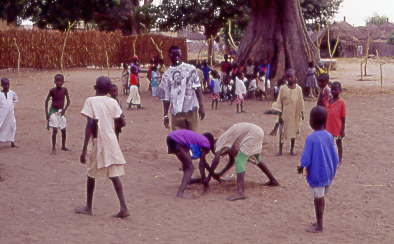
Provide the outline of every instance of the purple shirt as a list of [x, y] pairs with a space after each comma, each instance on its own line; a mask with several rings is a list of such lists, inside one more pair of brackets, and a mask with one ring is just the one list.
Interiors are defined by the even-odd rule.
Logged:
[[197, 146], [200, 148], [205, 148], [209, 150], [210, 148], [210, 143], [206, 137], [202, 135], [190, 130], [186, 130], [182, 129], [183, 130], [176, 130], [171, 132], [168, 136], [180, 144], [191, 149]]

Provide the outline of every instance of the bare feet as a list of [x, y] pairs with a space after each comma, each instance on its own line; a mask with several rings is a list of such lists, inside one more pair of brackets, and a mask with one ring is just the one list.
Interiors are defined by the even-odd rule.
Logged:
[[53, 148], [51, 154], [54, 155], [55, 155], [57, 151], [56, 152], [56, 148]]
[[306, 232], [313, 233], [319, 233], [323, 232], [323, 231], [322, 227], [316, 226], [318, 225], [314, 226], [313, 225], [310, 227], [305, 229]]
[[0, 176], [0, 182], [5, 181], [5, 179]]
[[91, 216], [92, 214], [92, 210], [87, 208], [88, 207], [84, 207], [80, 208], [76, 208], [75, 211], [76, 214], [82, 214]]
[[282, 156], [282, 153], [280, 152], [275, 155], [277, 156]]
[[61, 150], [66, 151], [72, 151], [66, 147], [62, 147]]
[[296, 156], [297, 154], [292, 151], [290, 153], [291, 156]]
[[126, 218], [130, 216], [129, 212], [126, 210], [120, 210], [122, 211], [118, 211], [120, 212], [116, 214], [111, 217], [117, 218], [121, 218], [122, 219]]
[[18, 148], [18, 146], [15, 146], [17, 145], [13, 142], [11, 142], [11, 148]]
[[194, 199], [195, 197], [193, 195], [185, 193], [181, 194], [177, 194], [178, 199], [179, 198], [188, 199]]
[[279, 183], [276, 181], [269, 181], [265, 183], [264, 182], [263, 186], [268, 186], [272, 187], [279, 186]]
[[237, 194], [230, 196], [226, 199], [229, 201], [233, 201], [246, 199], [246, 196], [242, 194], [238, 193]]

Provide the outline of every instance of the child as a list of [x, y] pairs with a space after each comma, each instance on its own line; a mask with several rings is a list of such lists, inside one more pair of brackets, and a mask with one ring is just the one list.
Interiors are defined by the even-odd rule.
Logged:
[[317, 103], [318, 106], [322, 106], [327, 108], [329, 101], [331, 98], [332, 97], [329, 85], [329, 75], [327, 74], [320, 74], [318, 78], [318, 83], [320, 90]]
[[[56, 153], [56, 140], [58, 129], [62, 130], [61, 131], [62, 137], [62, 145], [61, 150], [66, 151], [70, 151], [66, 146], [66, 120], [65, 113], [70, 104], [70, 99], [69, 94], [67, 88], [63, 87], [64, 81], [64, 76], [60, 74], [56, 74], [54, 79], [55, 87], [50, 89], [47, 97], [45, 101], [45, 110], [47, 122], [47, 129], [51, 128], [53, 129], [52, 138], [52, 153]], [[49, 100], [51, 100], [51, 105], [48, 113], [48, 106]], [[64, 105], [66, 99], [67, 103]]]
[[[112, 217], [123, 218], [128, 217], [129, 215], [124, 196], [122, 184], [119, 177], [125, 174], [124, 167], [126, 163], [115, 134], [114, 126], [118, 120], [122, 120], [122, 111], [118, 103], [113, 99], [106, 96], [111, 91], [111, 82], [108, 77], [99, 77], [96, 81], [95, 89], [96, 91], [96, 96], [87, 98], [82, 109], [81, 114], [87, 117], [87, 122], [85, 132], [85, 137], [82, 152], [80, 158], [80, 163], [85, 164], [88, 153], [87, 172], [87, 201], [85, 207], [75, 209], [76, 214], [81, 214], [92, 215], [92, 203], [95, 184], [95, 178], [103, 177], [107, 177], [111, 180], [113, 184], [120, 203], [120, 211]], [[88, 151], [89, 141], [91, 143]]]
[[129, 94], [129, 79], [130, 77], [129, 68], [127, 64], [128, 63], [123, 63], [123, 69], [121, 78], [123, 89], [123, 94], [125, 95]]
[[204, 61], [202, 66], [201, 69], [203, 73], [204, 77], [204, 79], [202, 83], [203, 85], [204, 90], [207, 91], [208, 85], [209, 87], [210, 75], [211, 69], [208, 65], [207, 61]]
[[283, 124], [283, 131], [280, 135], [278, 156], [282, 155], [283, 145], [281, 138], [290, 139], [291, 143], [290, 155], [295, 156], [295, 152], [294, 151], [296, 138], [299, 134], [300, 126], [303, 119], [304, 103], [303, 95], [301, 87], [297, 84], [297, 80], [293, 69], [286, 70], [286, 75], [287, 85], [283, 85], [280, 89], [277, 101], [273, 105], [274, 109], [280, 112], [279, 117], [279, 124]]
[[[260, 156], [262, 149], [264, 134], [262, 128], [254, 124], [244, 122], [235, 124], [220, 136], [216, 142], [215, 149], [215, 156], [211, 165], [211, 172], [204, 183], [207, 188], [211, 176], [220, 181], [220, 177], [235, 164], [237, 176], [237, 193], [234, 195], [227, 198], [227, 200], [232, 201], [238, 200], [246, 198], [244, 192], [244, 179], [246, 168], [246, 163], [252, 159], [254, 159], [256, 164], [260, 169], [270, 180], [264, 185], [269, 186], [278, 186], [279, 184], [267, 167], [261, 160]], [[227, 155], [229, 156], [229, 162], [219, 174], [213, 174], [218, 165], [221, 157]]]
[[[119, 142], [119, 135], [121, 132], [122, 128], [126, 126], [124, 119], [124, 116], [122, 112], [122, 120], [118, 120], [117, 119], [118, 123], [115, 123], [115, 133], [118, 140]], [[114, 99], [115, 99], [121, 108], [123, 108], [122, 107], [118, 99], [118, 87], [114, 84], [111, 85], [110, 96]]]
[[152, 95], [153, 97], [157, 97], [158, 83], [158, 74], [157, 67], [152, 67], [151, 74], [151, 89]]
[[216, 111], [218, 107], [218, 104], [220, 96], [221, 86], [220, 77], [217, 71], [212, 71], [214, 72], [211, 72], [213, 77], [212, 82], [213, 80], [212, 95], [212, 101], [211, 108], [214, 109], [214, 104], [215, 106]]
[[[211, 149], [213, 152], [214, 140], [212, 134], [208, 133], [204, 133], [203, 135], [197, 133], [190, 130], [180, 129], [182, 130], [175, 130], [168, 134], [167, 138], [168, 154], [175, 154], [182, 164], [184, 173], [181, 184], [179, 188], [176, 196], [182, 198], [191, 198], [190, 196], [185, 194], [184, 192], [187, 186], [190, 182], [193, 174], [194, 168], [192, 161], [194, 159], [200, 159], [199, 166], [201, 177], [201, 181], [205, 183], [205, 168], [210, 172], [210, 168], [206, 161], [206, 156]], [[204, 185], [204, 189], [206, 189], [206, 185]]]
[[235, 92], [237, 108], [237, 113], [241, 112], [245, 112], [243, 106], [244, 101], [244, 97], [245, 97], [247, 92], [246, 87], [244, 82], [243, 73], [239, 73], [237, 77], [234, 79], [236, 80], [235, 87]]
[[305, 84], [306, 88], [306, 95], [309, 97], [313, 98], [314, 96], [314, 94], [313, 94], [315, 91], [317, 86], [316, 77], [315, 72], [316, 74], [316, 69], [314, 68], [314, 64], [313, 62], [309, 62], [306, 76], [306, 80]]
[[298, 173], [306, 172], [306, 178], [314, 196], [314, 201], [317, 223], [310, 228], [306, 229], [307, 232], [317, 233], [323, 231], [323, 216], [325, 205], [324, 197], [328, 192], [330, 186], [335, 176], [337, 167], [339, 162], [338, 155], [335, 149], [332, 135], [327, 132], [324, 128], [326, 123], [327, 115], [326, 108], [319, 106], [313, 108], [310, 114], [310, 125], [314, 131], [307, 138], [305, 144], [304, 151], [301, 158], [301, 164], [298, 168]]
[[326, 130], [332, 134], [336, 140], [338, 151], [339, 157], [339, 161], [342, 162], [343, 149], [342, 144], [342, 140], [345, 136], [346, 108], [344, 100], [341, 98], [339, 96], [342, 90], [341, 83], [337, 82], [334, 82], [331, 87], [331, 91], [332, 97], [329, 101], [327, 108], [328, 115], [327, 117]]
[[252, 74], [248, 77], [250, 77], [250, 80], [248, 88], [248, 97], [252, 97], [256, 95], [257, 91], [257, 84], [256, 75]]
[[140, 87], [138, 74], [138, 70], [135, 65], [131, 67], [130, 84], [130, 90], [129, 95], [127, 100], [128, 106], [128, 107], [130, 110], [132, 105], [136, 105], [138, 110], [139, 109], [141, 108], [141, 101], [139, 93], [139, 87]]
[[18, 97], [14, 91], [10, 90], [10, 84], [9, 79], [5, 78], [1, 78], [1, 84], [2, 90], [0, 93], [0, 142], [11, 142], [11, 147], [15, 148], [16, 146], [15, 142], [16, 126], [16, 122], [14, 109], [15, 105], [18, 101]]

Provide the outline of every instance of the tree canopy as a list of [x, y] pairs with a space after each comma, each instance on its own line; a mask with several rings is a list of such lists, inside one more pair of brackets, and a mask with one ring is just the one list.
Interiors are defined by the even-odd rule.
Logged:
[[316, 29], [317, 25], [319, 25], [323, 27], [326, 26], [338, 11], [341, 4], [344, 0], [300, 0], [301, 8], [303, 15], [307, 25], [307, 28], [312, 29]]

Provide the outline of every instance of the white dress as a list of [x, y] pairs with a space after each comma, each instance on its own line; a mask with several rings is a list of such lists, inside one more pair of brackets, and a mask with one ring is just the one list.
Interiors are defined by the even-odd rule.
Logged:
[[19, 101], [15, 92], [11, 90], [9, 90], [6, 97], [4, 92], [0, 92], [0, 142], [14, 142], [15, 140], [16, 126], [16, 122], [14, 110], [14, 105]]

